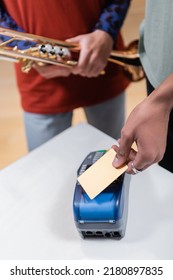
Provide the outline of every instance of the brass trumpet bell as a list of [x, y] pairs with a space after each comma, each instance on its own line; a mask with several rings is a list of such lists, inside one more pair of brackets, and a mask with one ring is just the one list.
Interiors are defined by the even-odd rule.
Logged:
[[[73, 58], [75, 53], [79, 53], [80, 49], [78, 45], [63, 41], [48, 38], [27, 33], [20, 32], [0, 27], [0, 36], [3, 36], [4, 40], [0, 43], [0, 59], [8, 60], [15, 62], [22, 62], [22, 72], [28, 73], [32, 67], [33, 64], [36, 63], [40, 65], [50, 64], [57, 65], [65, 67], [72, 67], [77, 65], [78, 61]], [[108, 61], [121, 65], [131, 81], [139, 81], [144, 77], [144, 73], [140, 62], [138, 50], [138, 41], [133, 41], [125, 50], [121, 51], [117, 51], [115, 50], [111, 52]]]

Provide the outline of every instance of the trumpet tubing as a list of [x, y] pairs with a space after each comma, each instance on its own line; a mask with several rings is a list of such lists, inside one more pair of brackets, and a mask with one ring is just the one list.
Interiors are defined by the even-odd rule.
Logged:
[[[79, 62], [75, 59], [76, 53], [80, 53], [80, 49], [78, 45], [69, 43], [64, 41], [56, 40], [44, 37], [26, 33], [16, 31], [0, 27], [0, 35], [6, 36], [6, 40], [0, 43], [0, 59], [7, 60], [14, 62], [22, 62], [22, 72], [28, 73], [32, 67], [33, 64], [36, 63], [40, 65], [50, 64], [57, 65], [65, 67], [74, 67]], [[138, 44], [138, 41], [133, 41], [126, 49], [121, 51], [115, 50], [111, 52], [108, 61], [121, 65], [131, 81], [139, 81], [144, 77], [144, 73], [140, 62], [137, 44]]]

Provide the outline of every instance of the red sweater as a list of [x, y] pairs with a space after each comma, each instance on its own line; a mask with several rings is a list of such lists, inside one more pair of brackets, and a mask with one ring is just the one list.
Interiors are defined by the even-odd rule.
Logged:
[[[71, 111], [75, 108], [95, 104], [104, 101], [117, 95], [125, 89], [130, 82], [125, 78], [121, 67], [109, 62], [105, 75], [101, 75], [97, 78], [85, 78], [80, 76], [72, 75], [68, 77], [59, 77], [47, 80], [42, 77], [33, 69], [27, 74], [22, 73], [20, 64], [15, 65], [18, 86], [21, 96], [21, 101], [23, 109], [28, 112], [48, 114]], [[54, 0], [28, 0], [30, 1], [16, 0], [11, 1], [3, 0], [7, 11], [20, 27], [22, 27], [26, 32], [61, 40], [73, 37], [77, 35], [91, 32], [99, 18], [101, 11], [101, 5], [106, 1], [102, 0]], [[119, 35], [117, 41], [116, 48], [121, 50], [123, 46], [122, 41]]]

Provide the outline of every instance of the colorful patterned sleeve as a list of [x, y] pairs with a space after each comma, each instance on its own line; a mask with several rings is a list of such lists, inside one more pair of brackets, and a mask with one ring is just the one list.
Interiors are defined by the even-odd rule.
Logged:
[[107, 0], [104, 8], [99, 20], [95, 26], [94, 30], [98, 30], [96, 29], [102, 30], [110, 34], [114, 41], [116, 38], [117, 34], [119, 31], [122, 25], [127, 12], [130, 4], [131, 0]]
[[2, 4], [0, 4], [0, 26], [4, 28], [8, 28], [18, 31], [23, 31], [22, 28], [19, 27], [15, 22], [8, 14], [5, 10]]
[[[96, 24], [94, 30], [99, 29], [104, 31], [110, 34], [113, 39], [115, 39], [119, 30], [120, 29], [122, 25], [128, 9], [131, 0], [106, 0], [106, 4], [100, 17], [98, 22]], [[0, 3], [0, 26], [4, 28], [8, 28], [19, 31], [23, 32], [24, 30], [16, 24], [14, 20], [10, 17], [3, 7], [2, 3], [1, 5]], [[17, 44], [20, 49], [27, 48], [34, 45], [33, 44], [32, 42], [16, 42], [17, 41], [10, 43], [9, 46], [14, 46]], [[1, 35], [0, 36], [0, 40], [4, 41], [8, 39], [9, 37]]]
[[[7, 28], [21, 32], [24, 32], [24, 30], [16, 24], [16, 23], [5, 10], [2, 4], [0, 4], [0, 27], [5, 28]], [[30, 41], [20, 41], [14, 40], [14, 41], [8, 44], [8, 46], [13, 47], [17, 46], [20, 49], [26, 49], [35, 45], [36, 44]], [[5, 41], [9, 39], [11, 37], [3, 36], [5, 35], [0, 35], [0, 40], [4, 42]]]

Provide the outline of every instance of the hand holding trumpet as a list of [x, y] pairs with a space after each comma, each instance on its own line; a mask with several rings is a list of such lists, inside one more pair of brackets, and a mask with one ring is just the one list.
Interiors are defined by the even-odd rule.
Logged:
[[93, 32], [83, 35], [77, 36], [73, 38], [67, 40], [67, 42], [74, 44], [78, 44], [80, 47], [80, 52], [78, 62], [76, 66], [69, 68], [60, 66], [50, 65], [40, 66], [35, 64], [34, 68], [45, 78], [48, 79], [56, 77], [66, 77], [71, 74], [80, 75], [86, 77], [95, 77], [99, 76], [102, 70], [106, 67], [113, 45], [113, 41], [110, 35], [105, 32], [100, 30], [97, 30]]
[[[0, 28], [0, 35], [5, 36], [9, 36], [9, 38], [0, 44], [0, 59], [3, 59], [15, 62], [22, 62], [21, 69], [23, 73], [28, 73], [33, 66], [42, 76], [48, 79], [60, 76], [66, 77], [72, 74], [80, 75], [86, 77], [96, 77], [102, 73], [108, 61], [120, 65], [124, 70], [124, 72], [130, 81], [136, 82], [144, 78], [144, 72], [140, 62], [138, 50], [138, 40], [133, 41], [123, 50], [112, 50], [113, 41], [110, 35], [104, 31], [98, 30], [88, 34], [82, 35], [69, 39], [66, 41], [62, 41], [27, 33], [20, 32], [4, 28]], [[78, 60], [74, 59], [72, 55], [78, 53]], [[28, 47], [23, 49], [19, 46], [25, 45], [25, 40]], [[9, 47], [9, 43], [14, 45]]]
[[99, 76], [101, 71], [106, 67], [111, 51], [113, 47], [113, 40], [109, 34], [105, 32], [100, 30], [98, 30], [94, 31], [94, 32], [72, 38], [66, 41], [71, 43], [78, 44], [80, 47], [80, 53], [78, 63], [77, 65], [73, 67], [72, 72], [74, 74], [76, 74], [87, 77], [95, 77]]

